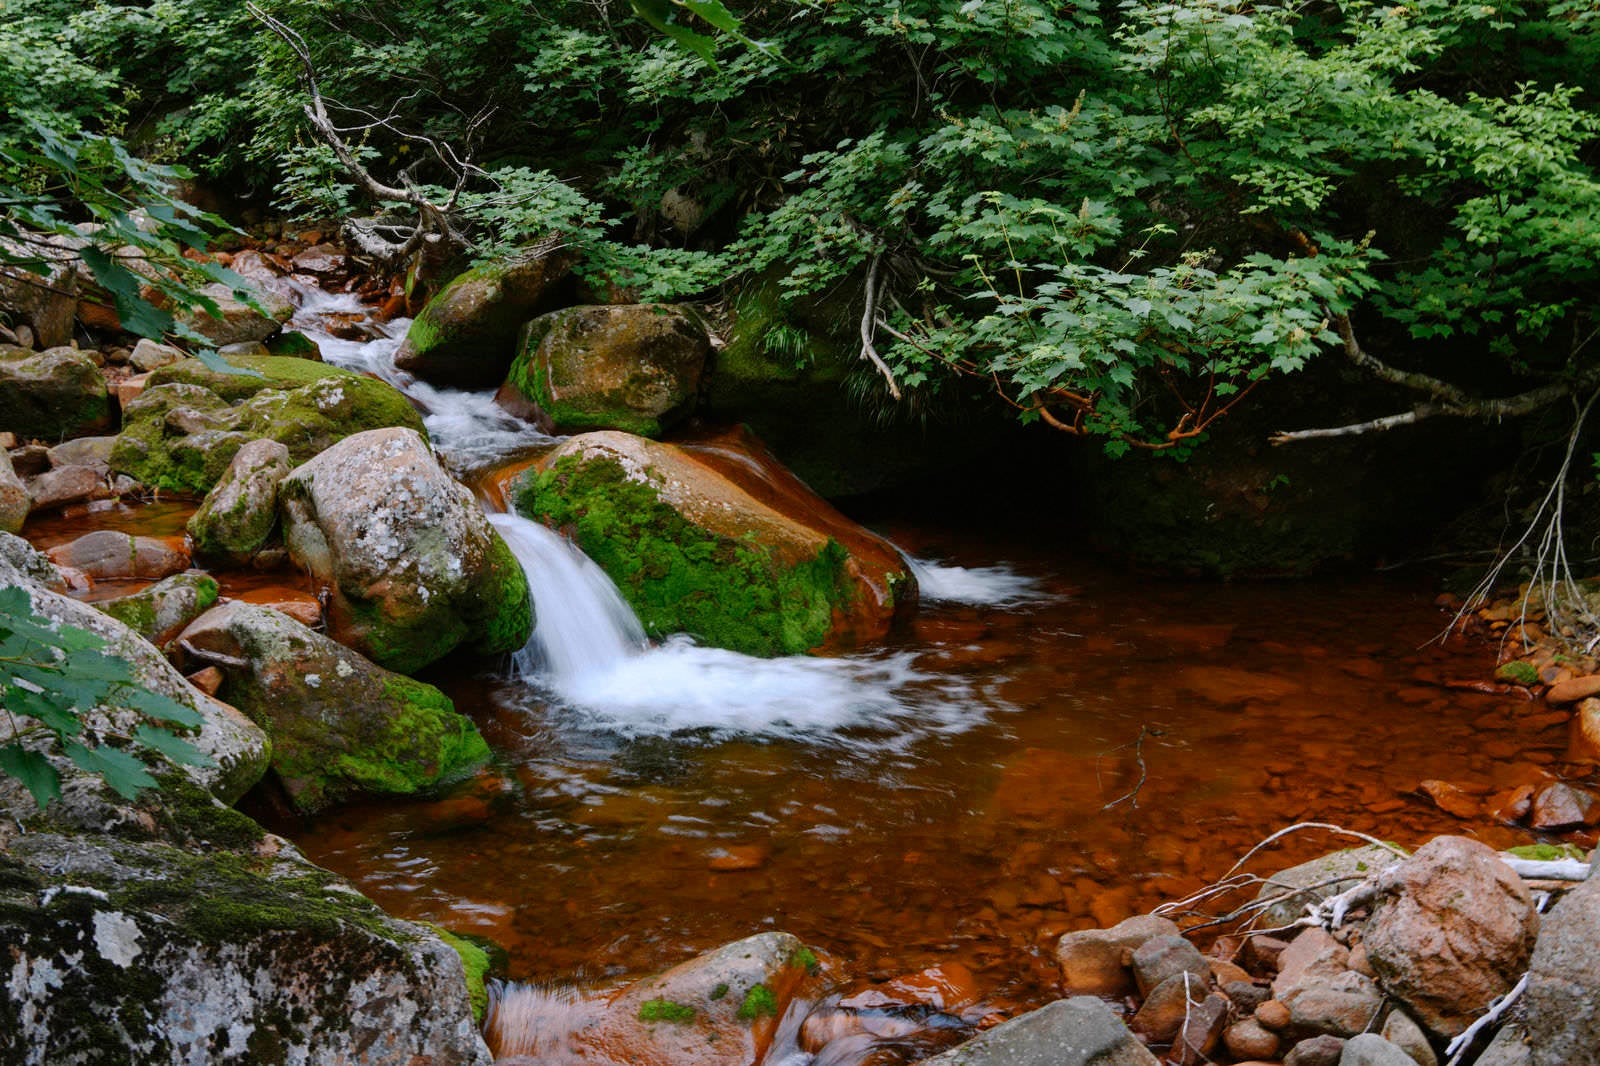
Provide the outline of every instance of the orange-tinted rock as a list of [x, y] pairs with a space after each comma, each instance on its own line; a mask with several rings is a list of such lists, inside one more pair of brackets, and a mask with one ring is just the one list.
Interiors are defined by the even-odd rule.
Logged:
[[186, 680], [194, 687], [210, 696], [215, 696], [219, 690], [224, 680], [224, 675], [215, 667], [205, 667], [186, 676]]
[[1062, 937], [1057, 949], [1057, 961], [1061, 970], [1063, 988], [1070, 995], [1120, 996], [1131, 993], [1136, 987], [1129, 963], [1133, 951], [1152, 938], [1177, 934], [1177, 925], [1166, 919], [1147, 915], [1130, 918], [1109, 929], [1091, 929], [1067, 934]]
[[712, 848], [707, 854], [707, 867], [714, 871], [725, 872], [755, 870], [766, 864], [771, 851], [765, 845], [729, 845]]
[[1533, 797], [1530, 824], [1534, 829], [1553, 830], [1591, 826], [1600, 821], [1600, 799], [1592, 793], [1561, 782], [1554, 782], [1539, 790]]
[[1535, 789], [1530, 785], [1523, 785], [1492, 795], [1487, 802], [1487, 809], [1495, 820], [1508, 824], [1517, 824], [1530, 813]]
[[1588, 698], [1579, 702], [1569, 723], [1567, 761], [1600, 763], [1600, 699]]
[[68, 543], [51, 549], [46, 553], [53, 563], [74, 568], [96, 579], [142, 578], [157, 579], [181, 572], [190, 566], [189, 556], [164, 539], [134, 536], [110, 530], [101, 530], [86, 535]]
[[1238, 1060], [1262, 1060], [1274, 1058], [1281, 1045], [1281, 1037], [1266, 1028], [1253, 1018], [1246, 1018], [1229, 1027], [1223, 1037], [1230, 1053]]
[[1550, 686], [1545, 695], [1546, 701], [1553, 704], [1561, 704], [1573, 702], [1600, 694], [1600, 673], [1591, 676], [1573, 678], [1558, 682]]
[[1207, 990], [1205, 982], [1188, 973], [1177, 973], [1165, 979], [1148, 993], [1138, 1011], [1129, 1022], [1129, 1027], [1148, 1043], [1161, 1044], [1172, 1043], [1188, 1016], [1207, 999]]
[[1459, 818], [1468, 819], [1477, 817], [1481, 812], [1481, 805], [1478, 800], [1459, 787], [1448, 782], [1437, 780], [1427, 780], [1420, 783], [1419, 788], [1442, 810]]
[[1304, 691], [1304, 684], [1294, 678], [1231, 667], [1213, 666], [1192, 666], [1179, 671], [1173, 686], [1193, 692], [1210, 702], [1223, 705], [1250, 700], [1273, 702]]
[[230, 598], [267, 607], [285, 614], [304, 625], [314, 628], [322, 623], [322, 610], [316, 597], [305, 591], [285, 586], [268, 586], [242, 592]]
[[868, 1010], [922, 1005], [954, 1013], [977, 1002], [978, 996], [974, 974], [965, 966], [956, 962], [948, 962], [914, 974], [897, 977], [889, 981], [843, 998], [838, 1006], [853, 1010]]
[[1258, 1006], [1254, 1012], [1255, 1019], [1266, 1029], [1276, 1032], [1281, 1031], [1289, 1025], [1292, 1017], [1290, 1010], [1280, 1001], [1269, 999]]
[[1188, 1012], [1182, 1022], [1172, 1054], [1179, 1066], [1196, 1066], [1200, 1063], [1209, 1063], [1222, 1040], [1228, 1021], [1228, 1001], [1220, 995], [1213, 993]]

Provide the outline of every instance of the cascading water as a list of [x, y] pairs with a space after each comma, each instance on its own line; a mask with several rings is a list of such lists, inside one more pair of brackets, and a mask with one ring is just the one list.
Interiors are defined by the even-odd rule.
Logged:
[[992, 606], [1007, 606], [1039, 599], [1041, 591], [1037, 580], [1017, 573], [1005, 564], [971, 568], [945, 565], [933, 560], [920, 559], [902, 552], [902, 556], [917, 581], [921, 599], [927, 602], [948, 602]]

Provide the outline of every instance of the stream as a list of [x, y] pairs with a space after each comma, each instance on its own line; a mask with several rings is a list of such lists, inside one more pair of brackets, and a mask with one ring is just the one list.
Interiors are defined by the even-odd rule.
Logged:
[[[1262, 838], [1296, 820], [1328, 821], [1412, 845], [1439, 833], [1468, 833], [1498, 847], [1529, 841], [1527, 832], [1444, 814], [1417, 787], [1437, 777], [1477, 792], [1512, 786], [1561, 755], [1566, 717], [1509, 697], [1452, 686], [1491, 674], [1493, 649], [1436, 639], [1448, 620], [1433, 606], [1434, 582], [1419, 576], [1238, 585], [1193, 584], [1129, 576], [1068, 545], [1038, 523], [973, 530], [890, 512], [872, 524], [913, 556], [924, 602], [913, 622], [878, 649], [848, 657], [759, 660], [673, 638], [652, 647], [603, 572], [557, 535], [513, 515], [492, 518], [529, 571], [540, 630], [513, 662], [482, 668], [449, 661], [422, 674], [476, 721], [502, 761], [493, 772], [434, 802], [357, 804], [273, 827], [398, 916], [493, 938], [509, 952], [509, 977], [550, 987], [613, 985], [753, 933], [780, 928], [845, 961], [858, 978], [884, 978], [959, 961], [989, 1001], [1024, 1008], [1054, 997], [1053, 941], [1064, 931], [1107, 925], [1202, 887]], [[317, 339], [327, 361], [389, 379], [417, 400], [440, 455], [466, 481], [551, 441], [477, 394], [430, 388], [394, 370], [391, 358], [407, 322], [389, 322], [375, 341], [338, 340], [321, 327], [325, 314], [365, 312], [353, 297], [309, 293], [294, 325]], [[180, 529], [192, 506], [166, 503], [97, 514], [95, 524], [145, 532]], [[1341, 845], [1337, 839], [1301, 835], [1271, 853], [1283, 867]], [[39, 526], [44, 544], [82, 532], [80, 517]], [[219, 574], [229, 595], [268, 579]]]

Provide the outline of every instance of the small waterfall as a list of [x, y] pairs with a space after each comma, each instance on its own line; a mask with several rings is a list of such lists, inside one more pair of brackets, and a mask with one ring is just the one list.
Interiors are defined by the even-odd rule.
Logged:
[[538, 615], [536, 629], [528, 644], [513, 657], [517, 676], [543, 678], [559, 691], [567, 691], [587, 678], [609, 673], [647, 648], [645, 633], [633, 611], [601, 568], [564, 538], [536, 522], [513, 514], [491, 514], [489, 518], [523, 566]]
[[928, 602], [947, 602], [991, 606], [1014, 605], [1039, 598], [1041, 594], [1037, 580], [1018, 574], [1005, 564], [971, 568], [944, 565], [935, 561], [916, 558], [902, 551], [902, 556], [916, 579], [921, 599]]

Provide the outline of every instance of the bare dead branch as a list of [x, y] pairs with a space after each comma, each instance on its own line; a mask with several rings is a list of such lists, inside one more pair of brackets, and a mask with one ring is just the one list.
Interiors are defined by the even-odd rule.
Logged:
[[875, 349], [874, 338], [878, 315], [877, 288], [883, 253], [881, 248], [873, 257], [869, 266], [865, 286], [865, 306], [860, 325], [860, 334], [862, 343], [861, 358], [868, 360], [876, 367], [884, 378], [891, 396], [897, 401], [901, 399], [901, 393], [890, 369]]

